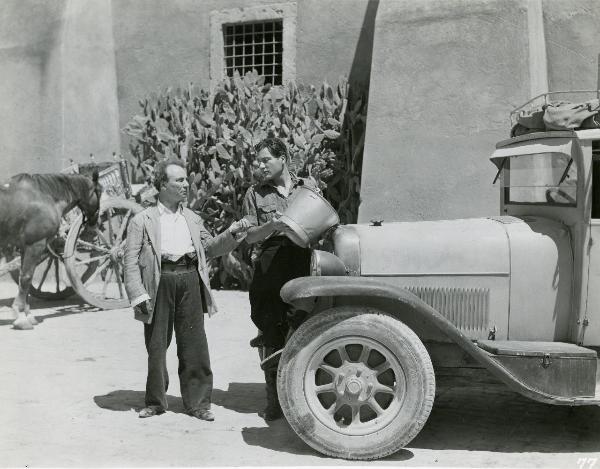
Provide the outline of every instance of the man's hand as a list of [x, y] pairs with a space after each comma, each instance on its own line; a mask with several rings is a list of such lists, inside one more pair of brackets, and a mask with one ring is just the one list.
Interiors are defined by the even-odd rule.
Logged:
[[235, 222], [230, 225], [229, 230], [234, 236], [241, 233], [247, 232], [250, 227], [252, 226], [250, 222], [247, 219], [243, 218], [240, 220]]
[[271, 220], [271, 223], [274, 230], [275, 231], [281, 232], [282, 234], [286, 234], [292, 232], [291, 228], [285, 223], [281, 221], [281, 218], [282, 214], [278, 210], [275, 215]]

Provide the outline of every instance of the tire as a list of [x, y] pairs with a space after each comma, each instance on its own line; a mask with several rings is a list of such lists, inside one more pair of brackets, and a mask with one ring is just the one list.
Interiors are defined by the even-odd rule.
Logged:
[[278, 395], [283, 412], [294, 431], [311, 447], [326, 455], [346, 459], [369, 460], [384, 457], [401, 449], [419, 433], [429, 416], [435, 396], [435, 375], [428, 352], [416, 334], [403, 323], [391, 315], [369, 307], [343, 306], [324, 311], [309, 319], [297, 329], [284, 348], [278, 370]]
[[88, 303], [99, 308], [108, 310], [128, 307], [130, 304], [124, 288], [123, 257], [128, 223], [134, 215], [143, 210], [141, 206], [129, 200], [120, 198], [111, 198], [101, 205], [98, 217], [98, 225], [92, 229], [86, 229], [81, 216], [74, 221], [69, 231], [65, 246], [64, 262], [72, 285], [79, 296]]

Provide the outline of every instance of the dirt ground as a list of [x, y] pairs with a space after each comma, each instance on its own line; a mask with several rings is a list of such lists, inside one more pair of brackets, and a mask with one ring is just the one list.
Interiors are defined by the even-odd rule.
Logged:
[[600, 468], [600, 407], [564, 408], [530, 402], [498, 385], [484, 383], [467, 387], [457, 385], [440, 387], [432, 413], [424, 429], [407, 448], [383, 460], [367, 463], [356, 463], [328, 458], [316, 453], [299, 439], [283, 419], [267, 425], [257, 414], [264, 401], [264, 388], [256, 353], [246, 345], [255, 332], [250, 321], [247, 293], [231, 291], [215, 293], [221, 312], [206, 322], [215, 379], [213, 405], [216, 421], [212, 423], [199, 421], [184, 414], [179, 392], [175, 343], [169, 351], [169, 369], [171, 373], [170, 412], [158, 417], [140, 420], [136, 413], [144, 404], [146, 360], [141, 323], [133, 320], [131, 310], [101, 311], [82, 303], [77, 297], [56, 304], [33, 299], [33, 308], [41, 324], [31, 331], [12, 330], [9, 307], [16, 288], [6, 277], [0, 280], [0, 350], [2, 358], [2, 384], [0, 388], [0, 465], [4, 467], [49, 466], [60, 467], [213, 466], [324, 466], [477, 467]]

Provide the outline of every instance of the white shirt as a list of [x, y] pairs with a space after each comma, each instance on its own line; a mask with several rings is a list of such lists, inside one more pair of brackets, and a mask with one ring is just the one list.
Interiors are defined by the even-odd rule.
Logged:
[[[183, 213], [183, 208], [180, 204], [177, 210], [173, 212], [165, 206], [159, 200], [157, 207], [159, 214], [161, 243], [161, 256], [175, 261], [187, 253], [193, 253], [195, 250], [191, 237], [190, 231]], [[149, 295], [144, 294], [131, 301], [131, 306], [135, 306], [150, 299]]]
[[196, 251], [192, 242], [190, 231], [183, 213], [183, 207], [180, 205], [177, 210], [173, 212], [158, 201], [157, 208], [160, 216], [161, 248], [161, 255], [171, 260], [176, 260], [187, 253], [192, 253]]

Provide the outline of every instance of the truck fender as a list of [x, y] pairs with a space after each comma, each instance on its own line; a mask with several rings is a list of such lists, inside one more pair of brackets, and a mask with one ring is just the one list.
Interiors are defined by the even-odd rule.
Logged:
[[[369, 303], [368, 298], [381, 298], [392, 302], [403, 308], [410, 308], [431, 324], [436, 327], [474, 359], [513, 390], [536, 401], [557, 405], [581, 405], [585, 403], [579, 399], [555, 396], [542, 392], [519, 380], [503, 365], [494, 359], [494, 355], [482, 349], [459, 330], [443, 315], [406, 289], [382, 282], [374, 278], [343, 276], [314, 276], [296, 278], [286, 283], [282, 288], [280, 293], [283, 300], [297, 309], [311, 313], [317, 299], [324, 297], [356, 296], [365, 298], [365, 306]], [[401, 321], [401, 314], [392, 312]]]

